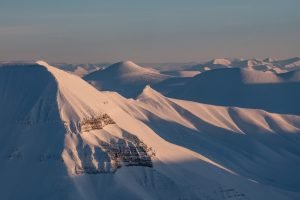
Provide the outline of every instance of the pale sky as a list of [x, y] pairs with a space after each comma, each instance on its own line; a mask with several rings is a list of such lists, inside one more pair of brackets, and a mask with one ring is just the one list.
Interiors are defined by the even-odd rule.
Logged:
[[183, 62], [207, 60], [213, 58], [229, 57], [258, 58], [270, 57], [281, 58], [300, 56], [300, 0], [150, 0], [46, 0], [0, 0], [0, 60], [37, 60], [41, 59], [51, 62], [73, 62], [77, 63], [114, 62], [122, 60], [132, 60], [136, 62]]

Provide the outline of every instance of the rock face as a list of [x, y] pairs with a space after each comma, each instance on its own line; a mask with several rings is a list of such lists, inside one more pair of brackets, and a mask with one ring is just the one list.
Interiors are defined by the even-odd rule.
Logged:
[[[151, 157], [155, 156], [154, 152], [135, 136], [131, 135], [131, 136], [123, 139], [119, 139], [113, 140], [109, 143], [103, 141], [99, 141], [100, 147], [91, 149], [89, 148], [85, 148], [82, 153], [83, 153], [82, 158], [83, 156], [84, 160], [80, 166], [80, 164], [75, 166], [75, 174], [81, 174], [85, 173], [89, 174], [106, 173], [115, 173], [117, 169], [121, 168], [123, 166], [134, 166], [153, 167]], [[100, 156], [101, 152], [105, 155], [104, 156]], [[99, 156], [103, 158], [99, 159]]]
[[86, 118], [79, 122], [80, 124], [80, 132], [89, 132], [89, 131], [102, 129], [107, 125], [111, 124], [115, 124], [115, 123], [111, 118], [111, 117], [106, 114], [102, 114], [104, 115], [96, 116], [94, 118], [94, 116], [90, 118]]
[[[69, 151], [65, 151], [66, 155], [72, 158], [77, 156], [80, 162], [77, 162], [74, 158], [75, 164], [75, 168], [71, 169], [73, 174], [82, 174], [115, 173], [117, 169], [121, 168], [123, 166], [136, 166], [153, 167], [151, 157], [155, 156], [155, 152], [144, 143], [135, 136], [129, 133], [124, 133], [121, 138], [112, 136], [111, 135], [109, 141], [105, 140], [98, 139], [98, 146], [85, 146], [79, 152]], [[116, 124], [107, 113], [102, 115], [89, 118], [85, 118], [79, 122], [80, 130], [80, 134], [86, 134], [104, 129], [105, 126], [110, 125], [116, 125]], [[75, 134], [71, 132], [67, 132], [70, 134]]]
[[[98, 138], [97, 142], [98, 146], [83, 142], [82, 135], [91, 133], [98, 134], [103, 131], [106, 126], [117, 126], [116, 122], [105, 112], [106, 107], [111, 107], [108, 100], [97, 91], [77, 77], [66, 73], [54, 68], [43, 62], [39, 62], [40, 65], [35, 64], [20, 66], [6, 66], [1, 69], [3, 77], [14, 73], [14, 71], [21, 71], [23, 78], [17, 81], [6, 78], [0, 79], [7, 83], [7, 79], [14, 82], [9, 86], [15, 86], [15, 90], [9, 91], [3, 89], [14, 89], [14, 87], [2, 88], [2, 94], [9, 99], [23, 99], [28, 100], [24, 93], [19, 93], [18, 86], [32, 84], [39, 86], [29, 92], [37, 99], [32, 98], [30, 104], [26, 102], [19, 109], [24, 111], [24, 117], [20, 114], [16, 114], [18, 120], [14, 122], [25, 128], [34, 130], [36, 125], [52, 123], [64, 125], [59, 132], [64, 132], [68, 141], [67, 144], [72, 143], [76, 148], [65, 145], [56, 150], [62, 152], [60, 156], [58, 153], [42, 153], [39, 160], [41, 161], [52, 160], [59, 160], [64, 161], [68, 170], [72, 174], [93, 173], [107, 173], [114, 172], [122, 166], [145, 166], [152, 167], [151, 156], [154, 155], [150, 148], [135, 136], [129, 133], [120, 137], [109, 134], [107, 134], [105, 139]], [[70, 87], [72, 83], [75, 84], [84, 91], [85, 97], [90, 97], [98, 100], [93, 103], [87, 98], [81, 97], [82, 94], [78, 93], [75, 88]], [[15, 149], [8, 155], [9, 159], [20, 159], [23, 153], [19, 150]], [[6, 103], [7, 107], [11, 109], [20, 104], [18, 102]], [[30, 72], [39, 77], [41, 81], [30, 80]], [[53, 132], [50, 128], [49, 132]]]

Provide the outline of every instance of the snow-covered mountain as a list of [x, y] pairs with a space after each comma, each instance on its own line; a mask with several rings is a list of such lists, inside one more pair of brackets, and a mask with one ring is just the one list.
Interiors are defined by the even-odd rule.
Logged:
[[[6, 199], [96, 199], [101, 195], [105, 198], [116, 198], [122, 196], [129, 198], [137, 198], [139, 194], [130, 192], [130, 188], [120, 187], [126, 183], [114, 176], [118, 169], [126, 165], [134, 165], [152, 168], [152, 161], [153, 151], [135, 135], [117, 125], [118, 120], [134, 123], [128, 114], [118, 113], [118, 109], [106, 97], [80, 78], [52, 67], [43, 62], [37, 64], [31, 64], [12, 66], [5, 66], [0, 69], [0, 91], [1, 97], [0, 101], [1, 111], [0, 115], [1, 137], [0, 153], [1, 161], [0, 171], [1, 181], [1, 198]], [[153, 174], [152, 169], [137, 168], [137, 175], [146, 173]], [[129, 129], [141, 129], [151, 137], [151, 132], [146, 130], [138, 121], [138, 124]], [[102, 176], [89, 176], [84, 174], [102, 174]], [[97, 187], [103, 188], [107, 193], [103, 195], [103, 190], [98, 190]], [[110, 115], [117, 115], [117, 118], [113, 120]], [[133, 157], [133, 150], [135, 161], [129, 162]], [[140, 191], [140, 196], [145, 192]]]
[[269, 72], [265, 72], [236, 68], [231, 68], [229, 69], [218, 69], [205, 72], [190, 79], [182, 86], [178, 87], [168, 94], [169, 96], [181, 99], [183, 99], [210, 104], [241, 107], [248, 108], [254, 108], [266, 110], [271, 112], [300, 115], [300, 109], [299, 105], [300, 99], [298, 92], [300, 89], [300, 71], [296, 71], [280, 74]]
[[[273, 190], [283, 190], [296, 192], [294, 197], [290, 196], [291, 199], [298, 198], [299, 184], [299, 176], [296, 175], [300, 164], [299, 149], [300, 117], [295, 115], [288, 115], [269, 113], [263, 110], [216, 106], [181, 100], [167, 98], [149, 87], [146, 87], [143, 92], [136, 100], [131, 100], [121, 101], [118, 94], [109, 93], [111, 99], [127, 112], [132, 114], [136, 119], [141, 120], [154, 130], [159, 136], [172, 143], [186, 148], [203, 155], [242, 177], [254, 182], [262, 187], [269, 186], [274, 187]], [[252, 197], [239, 195], [229, 195], [233, 199], [252, 199]], [[224, 199], [231, 198], [225, 195], [219, 199]], [[258, 196], [253, 199], [263, 199], [268, 197], [260, 197]]]
[[[169, 75], [177, 77], [191, 77], [196, 75], [202, 72], [214, 69], [225, 68], [245, 68], [250, 70], [265, 71], [269, 71], [277, 73], [284, 73], [286, 72], [300, 69], [300, 57], [292, 57], [294, 58], [282, 59], [282, 60], [271, 58], [260, 59], [256, 58], [249, 59], [237, 58], [219, 58], [213, 59], [207, 62], [194, 62], [172, 63], [140, 63], [141, 66], [147, 66], [142, 68], [158, 71], [162, 74]], [[111, 65], [111, 63], [88, 63], [84, 64], [66, 63], [55, 63], [50, 63], [58, 68], [69, 72], [77, 75], [81, 77], [85, 76], [98, 70], [104, 69]], [[8, 62], [0, 61], [0, 66]], [[17, 63], [23, 63], [27, 61], [20, 61]], [[15, 61], [12, 63], [16, 63]]]
[[[0, 173], [1, 199], [81, 199], [200, 199], [231, 200], [246, 199], [272, 199], [279, 200], [299, 198], [299, 177], [297, 171], [300, 165], [299, 139], [300, 121], [299, 116], [283, 114], [274, 114], [261, 110], [215, 106], [192, 102], [167, 98], [148, 86], [142, 92], [136, 100], [125, 98], [115, 92], [101, 92], [77, 76], [67, 73], [40, 61], [36, 64], [8, 64], [0, 68]], [[120, 73], [127, 74], [135, 73], [137, 69], [131, 66], [130, 68], [122, 68]], [[284, 77], [288, 83], [298, 79], [296, 75]], [[251, 77], [246, 82], [253, 83]]]
[[100, 70], [107, 66], [108, 64], [109, 63], [89, 64], [81, 64], [63, 63], [50, 63], [53, 65], [58, 68], [68, 72], [72, 73], [81, 77], [85, 76], [86, 75], [95, 71]]
[[300, 69], [300, 58], [298, 57], [293, 57], [295, 58], [291, 58], [283, 60], [274, 60], [273, 63], [279, 67], [285, 69], [289, 71], [296, 70]]
[[282, 60], [278, 60], [270, 58], [263, 59], [236, 59], [238, 58], [230, 59], [228, 58], [214, 59], [208, 62], [206, 62], [192, 66], [188, 67], [191, 70], [198, 70], [202, 72], [214, 69], [227, 68], [244, 68], [249, 70], [262, 71], [269, 71], [277, 73], [282, 73], [286, 72], [300, 69], [300, 58], [296, 57], [292, 58]]
[[153, 69], [144, 68], [137, 65], [131, 61], [123, 61], [125, 62], [120, 62], [112, 65], [108, 67], [104, 70], [100, 70], [87, 75], [83, 78], [100, 90], [116, 91], [126, 97], [136, 97], [143, 89], [147, 85], [152, 85], [172, 77], [167, 75], [161, 74], [157, 71]]

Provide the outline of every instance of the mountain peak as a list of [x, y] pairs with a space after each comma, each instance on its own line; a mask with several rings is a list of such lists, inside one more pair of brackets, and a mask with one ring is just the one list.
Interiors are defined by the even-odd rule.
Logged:
[[111, 71], [115, 71], [122, 74], [130, 73], [141, 72], [151, 71], [138, 65], [131, 61], [127, 60], [128, 61], [122, 61], [111, 65], [105, 70]]
[[50, 66], [46, 61], [42, 60], [38, 60], [37, 62], [36, 60], [36, 64], [43, 66], [48, 67]]
[[160, 101], [161, 102], [163, 102], [166, 98], [160, 93], [155, 90], [149, 85], [147, 85], [143, 90], [139, 96], [137, 98], [138, 100], [147, 99], [156, 99]]
[[[61, 70], [50, 65], [44, 61], [37, 61], [36, 64], [16, 65], [11, 65], [1, 68], [2, 79], [3, 83], [8, 82], [12, 84], [14, 89], [2, 95], [10, 96], [10, 98], [15, 99], [14, 105], [23, 104], [16, 101], [19, 99], [28, 98], [28, 94], [21, 92], [23, 86], [30, 89], [30, 93], [32, 97], [31, 107], [20, 108], [20, 110], [26, 110], [25, 115], [33, 120], [37, 120], [47, 118], [48, 113], [44, 116], [39, 116], [42, 112], [41, 109], [51, 110], [49, 108], [50, 106], [52, 110], [59, 110], [59, 118], [65, 122], [76, 123], [84, 118], [90, 117], [94, 115], [105, 113], [104, 109], [109, 106], [103, 106], [103, 102], [107, 102], [108, 100], [103, 94], [99, 92], [93, 87], [77, 76]], [[15, 74], [13, 79], [9, 74]], [[34, 98], [35, 96], [39, 96], [39, 98]]]
[[118, 64], [124, 66], [129, 66], [136, 65], [133, 61], [129, 60], [124, 60], [126, 61], [121, 61], [115, 64]]
[[134, 98], [142, 92], [146, 85], [152, 85], [172, 77], [167, 75], [162, 74], [157, 71], [139, 66], [131, 61], [123, 61], [114, 64], [101, 71], [96, 71], [84, 77], [84, 79], [88, 81], [98, 89], [103, 90], [115, 91], [128, 98]]
[[142, 92], [142, 95], [146, 96], [153, 95], [158, 95], [156, 94], [161, 95], [161, 94], [156, 91], [149, 85], [145, 86], [145, 87]]
[[228, 59], [222, 58], [219, 58], [212, 60], [212, 64], [221, 65], [223, 65], [227, 66], [231, 64], [231, 61]]

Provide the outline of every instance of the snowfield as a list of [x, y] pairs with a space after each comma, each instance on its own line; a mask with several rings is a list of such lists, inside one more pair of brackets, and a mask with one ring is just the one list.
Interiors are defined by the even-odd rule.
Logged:
[[[293, 200], [300, 199], [300, 134], [299, 97], [298, 92], [300, 77], [297, 71], [282, 74], [235, 68], [213, 70], [206, 72], [174, 73], [168, 76], [156, 70], [146, 69], [128, 61], [115, 64], [103, 70], [94, 72], [82, 78], [51, 66], [42, 60], [35, 63], [7, 63], [0, 67], [0, 199], [46, 199], [94, 200], [99, 199], [164, 199], [243, 200]], [[295, 60], [285, 63], [271, 60], [278, 65], [296, 67]], [[229, 65], [234, 61], [222, 60], [215, 60], [214, 65]]]

